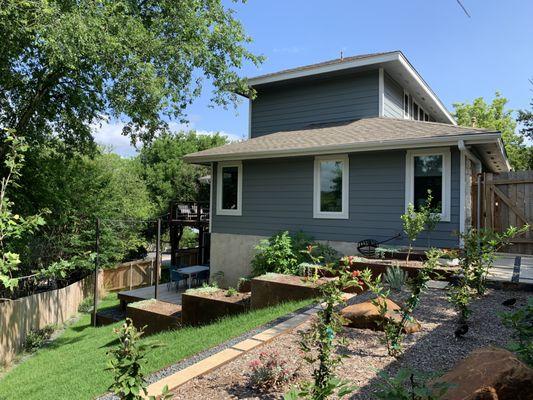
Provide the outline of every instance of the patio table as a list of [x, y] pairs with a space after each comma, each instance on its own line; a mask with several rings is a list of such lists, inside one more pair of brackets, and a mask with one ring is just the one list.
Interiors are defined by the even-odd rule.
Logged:
[[195, 266], [191, 266], [177, 269], [177, 272], [188, 276], [188, 285], [190, 289], [191, 287], [192, 281], [192, 277], [193, 275], [203, 271], [208, 271], [210, 267], [199, 265], [193, 265]]

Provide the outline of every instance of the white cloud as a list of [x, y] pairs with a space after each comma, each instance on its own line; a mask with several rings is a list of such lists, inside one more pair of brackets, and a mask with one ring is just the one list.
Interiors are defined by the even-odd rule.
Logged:
[[[95, 141], [99, 144], [103, 145], [112, 149], [112, 151], [124, 157], [133, 157], [136, 153], [136, 149], [131, 143], [130, 138], [121, 134], [122, 130], [126, 124], [119, 121], [107, 121], [103, 120], [100, 124], [93, 125], [93, 130]], [[176, 132], [182, 130], [196, 130], [197, 133], [201, 135], [212, 135], [218, 132], [213, 131], [203, 130], [195, 128], [196, 123], [193, 121], [188, 124], [181, 124], [174, 122], [169, 123], [169, 127], [171, 131]], [[245, 138], [238, 135], [223, 131], [219, 131], [220, 134], [226, 136], [231, 140], [241, 140]]]

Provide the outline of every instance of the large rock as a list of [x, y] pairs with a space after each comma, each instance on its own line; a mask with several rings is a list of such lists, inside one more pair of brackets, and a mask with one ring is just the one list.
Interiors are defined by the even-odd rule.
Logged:
[[[400, 307], [390, 299], [386, 299], [387, 308], [387, 312], [384, 317], [381, 316], [377, 307], [369, 300], [362, 303], [351, 305], [344, 308], [341, 312], [342, 315], [347, 321], [345, 325], [350, 327], [362, 329], [383, 330], [383, 324], [380, 323], [385, 318], [392, 319], [398, 322], [402, 319], [399, 313]], [[421, 327], [417, 321], [407, 322], [404, 331], [407, 333], [412, 333], [420, 331]], [[381, 298], [377, 301], [383, 301]]]
[[444, 382], [451, 385], [443, 398], [445, 400], [533, 400], [533, 370], [520, 361], [514, 354], [506, 350], [492, 347], [475, 350], [463, 360], [456, 365], [452, 370], [436, 380], [436, 382]]

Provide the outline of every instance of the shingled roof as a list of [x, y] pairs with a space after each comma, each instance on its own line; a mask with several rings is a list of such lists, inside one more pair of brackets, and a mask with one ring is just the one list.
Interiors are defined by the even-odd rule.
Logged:
[[214, 161], [297, 156], [304, 155], [327, 154], [397, 148], [411, 147], [416, 144], [443, 145], [462, 139], [479, 143], [498, 141], [501, 136], [500, 132], [490, 130], [439, 123], [379, 117], [312, 125], [300, 130], [282, 131], [190, 154], [183, 157], [187, 162], [198, 163], [205, 163]]

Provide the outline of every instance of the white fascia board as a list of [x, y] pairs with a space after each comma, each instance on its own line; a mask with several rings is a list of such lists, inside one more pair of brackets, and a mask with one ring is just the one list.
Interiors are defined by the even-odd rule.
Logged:
[[335, 145], [314, 147], [302, 149], [287, 149], [247, 153], [240, 153], [206, 156], [185, 156], [184, 160], [189, 163], [204, 163], [220, 161], [227, 161], [251, 159], [278, 158], [300, 156], [334, 154], [399, 149], [441, 146], [458, 146], [458, 140], [462, 140], [467, 144], [495, 143], [501, 138], [501, 133], [484, 133], [464, 136], [439, 137], [390, 141], [382, 142], [373, 142]]
[[253, 86], [275, 82], [293, 79], [321, 74], [331, 72], [347, 69], [362, 67], [375, 64], [399, 60], [399, 52], [394, 52], [381, 55], [371, 56], [367, 58], [359, 59], [348, 62], [344, 62], [327, 65], [319, 66], [312, 68], [300, 70], [284, 72], [267, 76], [261, 76], [248, 79], [248, 85]]
[[440, 100], [414, 68], [409, 62], [403, 55], [404, 54], [399, 53], [398, 57], [398, 61], [401, 63], [403, 67], [418, 84], [423, 87], [425, 91], [431, 99], [445, 116], [451, 124], [456, 125], [458, 124]]

